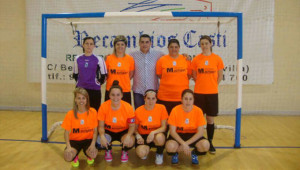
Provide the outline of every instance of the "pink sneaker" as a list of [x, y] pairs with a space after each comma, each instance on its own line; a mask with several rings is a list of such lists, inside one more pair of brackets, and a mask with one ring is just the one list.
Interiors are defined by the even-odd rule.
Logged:
[[122, 151], [121, 158], [121, 162], [128, 162], [128, 158], [129, 160], [128, 156], [128, 152], [126, 151]]
[[112, 160], [112, 151], [110, 150], [106, 150], [105, 153], [105, 159], [107, 162], [111, 162]]

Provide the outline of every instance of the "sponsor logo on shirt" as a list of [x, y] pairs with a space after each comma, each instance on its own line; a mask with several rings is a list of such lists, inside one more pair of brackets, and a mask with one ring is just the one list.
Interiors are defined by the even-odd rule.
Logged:
[[166, 69], [167, 73], [172, 73], [185, 72], [186, 70], [186, 68], [168, 68]]
[[78, 128], [73, 128], [72, 131], [72, 133], [86, 133], [93, 132], [93, 129], [85, 128], [82, 129]]
[[198, 68], [198, 74], [214, 74], [216, 71], [212, 68]]
[[118, 70], [118, 71], [115, 69], [110, 69], [110, 73], [112, 74], [123, 75], [128, 73], [128, 71]]

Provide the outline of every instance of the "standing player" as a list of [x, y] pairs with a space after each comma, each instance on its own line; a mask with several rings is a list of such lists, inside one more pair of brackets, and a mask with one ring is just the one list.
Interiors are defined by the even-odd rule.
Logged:
[[110, 87], [111, 87], [114, 80], [118, 80], [123, 90], [123, 96], [122, 100], [123, 100], [131, 104], [131, 84], [130, 80], [133, 76], [134, 72], [134, 58], [129, 55], [125, 53], [125, 52], [127, 45], [127, 39], [122, 35], [118, 35], [114, 40], [114, 49], [113, 54], [107, 56], [106, 61], [105, 61], [107, 66], [108, 74], [107, 82], [106, 87], [105, 100], [106, 102], [109, 98], [109, 94], [108, 94]]
[[[172, 111], [168, 120], [168, 123], [170, 127], [170, 135], [166, 144], [166, 149], [169, 155], [172, 155], [172, 164], [178, 164], [178, 152], [184, 152], [184, 154], [188, 156], [192, 155], [192, 164], [199, 164], [198, 155], [205, 155], [209, 148], [209, 143], [203, 136], [204, 126], [206, 123], [202, 110], [198, 107], [194, 105], [194, 95], [192, 90], [187, 89], [182, 92], [182, 104], [175, 107]], [[194, 147], [194, 150], [191, 152], [189, 147]]]
[[90, 107], [89, 100], [89, 96], [86, 90], [82, 88], [76, 88], [74, 92], [74, 98], [73, 109], [68, 112], [61, 126], [65, 129], [64, 138], [65, 138], [66, 146], [64, 153], [64, 159], [69, 162], [71, 162], [72, 166], [76, 167], [80, 166], [79, 165], [78, 155], [82, 148], [83, 151], [88, 158], [87, 161], [88, 164], [93, 164], [98, 152], [95, 146], [97, 135], [97, 129], [98, 125], [97, 118], [97, 113], [95, 109]]
[[171, 39], [168, 44], [168, 48], [169, 54], [162, 57], [157, 61], [156, 68], [156, 73], [160, 80], [160, 84], [157, 97], [158, 97], [157, 103], [165, 105], [169, 115], [172, 109], [172, 108], [181, 103], [181, 92], [185, 89], [189, 88], [189, 79], [191, 76], [192, 71], [190, 67], [190, 62], [183, 55], [179, 54], [180, 45], [178, 39]]
[[77, 83], [75, 87], [80, 87], [85, 89], [89, 94], [90, 100], [90, 105], [97, 110], [98, 110], [101, 103], [101, 86], [105, 81], [107, 75], [107, 71], [105, 63], [102, 57], [97, 56], [93, 54], [93, 50], [95, 47], [95, 42], [93, 38], [91, 37], [86, 37], [83, 41], [83, 50], [84, 54], [76, 56], [74, 61], [73, 76], [73, 77]]
[[135, 140], [133, 134], [135, 130], [135, 117], [133, 109], [131, 105], [127, 102], [120, 100], [123, 96], [122, 88], [119, 85], [119, 81], [115, 80], [110, 88], [108, 92], [110, 100], [105, 101], [100, 107], [98, 112], [99, 128], [98, 126], [99, 131], [99, 135], [100, 139], [98, 139], [97, 143], [100, 144], [101, 149], [106, 149], [105, 154], [105, 159], [108, 163], [112, 161], [112, 153], [111, 148], [112, 150], [111, 141], [118, 141], [122, 143], [122, 147], [121, 162], [128, 162], [128, 152], [134, 145]]
[[135, 113], [136, 117], [136, 140], [137, 138], [136, 145], [136, 154], [142, 159], [146, 159], [149, 153], [151, 147], [157, 147], [156, 154], [156, 158], [155, 162], [158, 166], [163, 163], [163, 152], [165, 141], [165, 136], [164, 132], [166, 131], [167, 127], [167, 122], [168, 114], [164, 105], [156, 104], [157, 99], [156, 96], [156, 92], [152, 89], [146, 91], [144, 96], [145, 104], [137, 109], [136, 109]]
[[145, 34], [141, 35], [139, 40], [139, 44], [140, 50], [136, 51], [129, 54], [134, 58], [135, 64], [135, 69], [133, 79], [133, 84], [132, 88], [133, 92], [134, 102], [135, 109], [136, 109], [140, 106], [145, 104], [144, 101], [144, 94], [147, 89], [159, 90], [158, 89], [159, 84], [158, 82], [158, 78], [155, 72], [156, 63], [159, 58], [164, 55], [163, 52], [157, 50], [151, 49], [151, 38], [148, 34]]
[[193, 73], [192, 75], [195, 82], [195, 86], [194, 90], [195, 94], [195, 105], [201, 108], [206, 115], [207, 125], [207, 136], [210, 143], [210, 147], [209, 151], [214, 154], [216, 151], [212, 143], [213, 138], [214, 134], [214, 119], [218, 114], [218, 86], [221, 81], [223, 77], [223, 71], [224, 65], [221, 57], [213, 53], [212, 52], [212, 42], [209, 36], [205, 35], [200, 38], [200, 42], [202, 53], [196, 56], [192, 62]]

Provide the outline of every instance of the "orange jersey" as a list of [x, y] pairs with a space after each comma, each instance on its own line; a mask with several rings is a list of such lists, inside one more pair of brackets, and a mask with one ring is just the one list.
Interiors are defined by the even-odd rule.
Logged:
[[161, 122], [162, 120], [166, 120], [168, 118], [168, 114], [164, 105], [159, 104], [155, 104], [154, 108], [151, 110], [146, 110], [144, 106], [144, 105], [136, 109], [135, 113], [136, 117], [136, 123], [138, 126], [138, 130], [139, 134], [148, 134], [152, 131], [157, 129], [161, 127]]
[[130, 104], [121, 100], [121, 105], [119, 109], [117, 110], [112, 110], [111, 105], [111, 100], [108, 100], [102, 104], [99, 109], [98, 114], [98, 120], [100, 121], [104, 121], [105, 125], [105, 130], [108, 130], [112, 132], [120, 132], [125, 130], [129, 128], [129, 123], [134, 123], [134, 121], [130, 122], [127, 121], [130, 120], [134, 120], [135, 115], [132, 107]]
[[185, 57], [181, 55], [180, 54], [178, 58], [174, 59], [168, 55], [165, 55], [158, 60], [156, 66], [156, 73], [157, 75], [161, 75], [160, 84], [157, 96], [159, 100], [170, 101], [181, 101], [181, 94], [183, 90], [189, 88], [189, 80], [188, 75], [191, 75], [192, 70], [191, 69], [190, 65], [190, 61], [187, 61]]
[[192, 63], [192, 67], [193, 71], [196, 71], [197, 75], [194, 91], [195, 93], [204, 94], [214, 94], [218, 93], [218, 81], [217, 83], [218, 77], [218, 71], [224, 68], [224, 65], [222, 60], [221, 57], [213, 53], [209, 56], [205, 56], [201, 54], [197, 55], [193, 60]]
[[196, 133], [199, 126], [203, 126], [207, 124], [206, 123], [202, 110], [198, 107], [194, 105], [191, 111], [187, 113], [181, 108], [183, 107], [182, 104], [173, 108], [170, 115], [168, 120], [168, 124], [175, 126], [176, 126], [176, 132], [179, 133]]
[[93, 138], [94, 130], [98, 125], [97, 116], [97, 112], [94, 108], [90, 108], [89, 110], [89, 114], [87, 116], [87, 112], [77, 114], [78, 119], [75, 118], [73, 110], [68, 111], [61, 126], [63, 128], [68, 131], [70, 131], [69, 139], [72, 140], [79, 141], [87, 139], [91, 139]]
[[114, 80], [118, 80], [119, 82], [119, 84], [122, 88], [124, 93], [125, 92], [130, 92], [131, 86], [130, 78], [129, 75], [130, 71], [134, 71], [134, 58], [127, 54], [123, 57], [120, 58], [115, 56], [116, 55], [112, 54], [108, 56], [105, 62], [107, 67], [108, 75], [108, 76], [106, 84], [106, 90], [108, 91], [112, 85], [112, 84]]

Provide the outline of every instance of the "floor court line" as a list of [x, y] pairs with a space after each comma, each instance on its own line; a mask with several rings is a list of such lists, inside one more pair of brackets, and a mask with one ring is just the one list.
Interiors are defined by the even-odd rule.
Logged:
[[[240, 148], [246, 149], [270, 149], [274, 148], [276, 149], [280, 148], [285, 149], [300, 149], [300, 146], [242, 146], [239, 148], [229, 147], [222, 146], [216, 147], [215, 145], [215, 148], [220, 149], [242, 149]], [[0, 139], [0, 141], [4, 141], [21, 142], [42, 142], [39, 140], [27, 140], [11, 139]], [[65, 142], [52, 141], [49, 141], [45, 143], [61, 144], [65, 144]], [[117, 144], [113, 144], [112, 146], [116, 147], [121, 145]]]

